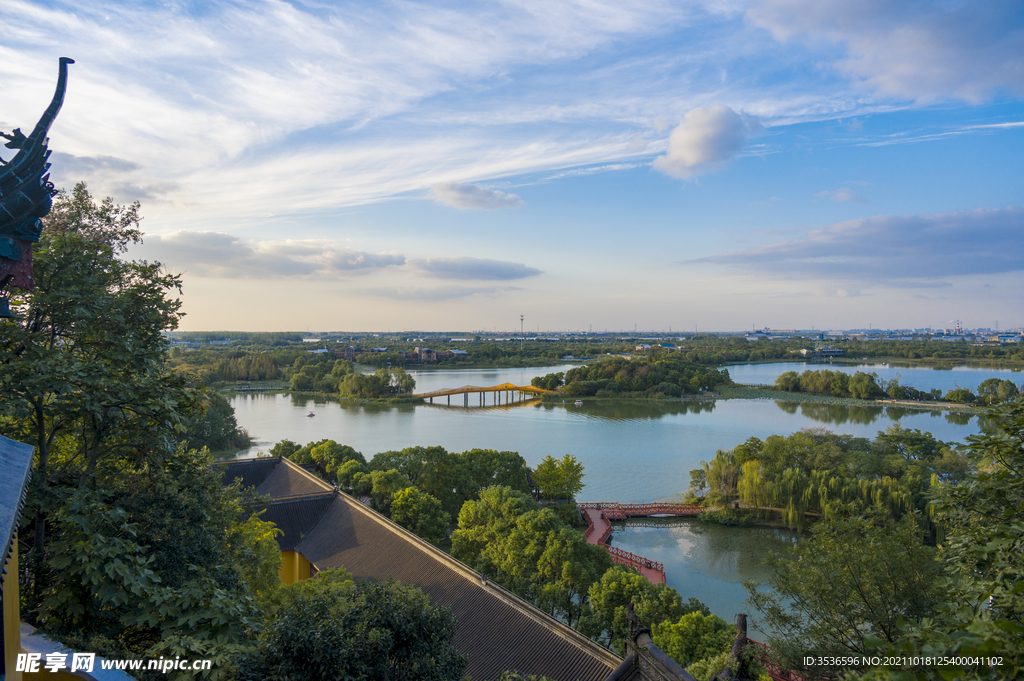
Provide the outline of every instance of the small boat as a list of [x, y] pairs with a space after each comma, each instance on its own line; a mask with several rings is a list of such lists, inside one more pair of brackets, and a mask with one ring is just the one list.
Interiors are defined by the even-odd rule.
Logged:
[[311, 411], [305, 416], [310, 417], [315, 417], [315, 413]]
[[574, 403], [575, 406], [581, 406], [584, 404], [582, 400], [576, 400]]

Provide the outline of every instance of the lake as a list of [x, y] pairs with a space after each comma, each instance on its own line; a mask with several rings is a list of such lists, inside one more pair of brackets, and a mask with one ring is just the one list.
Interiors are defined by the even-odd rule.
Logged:
[[[517, 451], [534, 467], [547, 455], [572, 454], [585, 465], [586, 475], [580, 501], [647, 502], [679, 498], [689, 485], [689, 471], [712, 458], [717, 450], [730, 448], [752, 436], [787, 435], [804, 428], [822, 427], [870, 439], [893, 423], [930, 432], [944, 441], [960, 441], [977, 431], [977, 419], [969, 414], [951, 414], [886, 407], [783, 402], [770, 400], [604, 401], [584, 398], [582, 407], [569, 400], [484, 408], [441, 405], [398, 405], [356, 404], [280, 394], [237, 394], [231, 399], [239, 424], [256, 437], [256, 445], [239, 456], [253, 456], [285, 438], [302, 444], [328, 438], [354, 447], [368, 458], [379, 452], [419, 445], [440, 445], [451, 451], [485, 448]], [[744, 608], [743, 580], [761, 581], [760, 555], [793, 542], [794, 535], [781, 530], [698, 525], [692, 521], [664, 521], [643, 526], [633, 523], [614, 534], [613, 544], [665, 564], [668, 583], [687, 597], [696, 595], [727, 621]], [[487, 370], [423, 370], [416, 372], [417, 392], [468, 385], [528, 384], [532, 377], [572, 367], [568, 366]], [[973, 387], [990, 376], [1013, 377], [1020, 374], [1000, 370], [947, 372], [899, 369], [907, 383], [920, 389], [945, 388], [951, 375], [965, 377], [960, 384]], [[738, 382], [769, 383], [782, 371], [829, 366], [794, 364], [729, 366], [730, 373]], [[451, 401], [462, 404], [461, 395]]]
[[899, 379], [900, 385], [910, 386], [926, 391], [937, 388], [945, 392], [958, 388], [966, 388], [976, 393], [978, 385], [985, 380], [993, 377], [1013, 381], [1019, 388], [1024, 376], [1019, 370], [970, 367], [938, 368], [919, 366], [902, 366], [891, 364], [839, 364], [800, 362], [731, 365], [726, 367], [733, 381], [745, 384], [773, 384], [777, 376], [785, 372], [827, 369], [852, 374], [859, 371], [876, 373], [881, 380]]

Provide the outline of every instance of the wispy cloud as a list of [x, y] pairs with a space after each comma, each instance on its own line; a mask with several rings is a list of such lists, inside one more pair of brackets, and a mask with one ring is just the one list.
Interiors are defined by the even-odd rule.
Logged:
[[444, 285], [433, 287], [417, 287], [373, 288], [361, 289], [360, 294], [404, 301], [439, 301], [477, 296], [483, 296], [487, 297], [499, 295], [503, 293], [521, 290], [516, 287], [477, 287], [454, 285]]
[[692, 263], [711, 263], [738, 267], [780, 278], [800, 280], [826, 280], [851, 279], [865, 282], [922, 280], [916, 283], [903, 283], [903, 287], [934, 287], [934, 281], [956, 276], [994, 274], [1024, 271], [1024, 241], [1021, 228], [1024, 212], [1020, 207], [995, 210], [978, 210], [932, 215], [880, 216], [838, 223], [823, 229], [810, 231], [803, 237], [743, 251], [686, 261]]
[[848, 188], [842, 188], [835, 190], [828, 190], [816, 193], [816, 197], [826, 198], [834, 202], [849, 202], [865, 204], [869, 202], [863, 197], [857, 194]]
[[222, 233], [181, 231], [173, 234], [148, 236], [138, 251], [149, 259], [160, 261], [173, 270], [183, 270], [193, 276], [209, 278], [246, 278], [257, 279], [290, 277], [311, 278], [334, 278], [369, 273], [405, 264], [405, 256], [393, 253], [369, 253], [338, 246], [333, 243], [320, 240], [246, 241], [232, 235]]
[[408, 264], [427, 276], [445, 279], [474, 280], [513, 280], [526, 278], [542, 274], [541, 270], [518, 263], [497, 260], [467, 257], [439, 257], [441, 258], [411, 259]]
[[437, 202], [457, 209], [490, 210], [520, 207], [524, 201], [517, 195], [489, 189], [471, 184], [462, 184], [453, 182], [435, 183], [431, 188]]
[[1020, 24], [1019, 3], [1014, 0], [1000, 0], [984, 3], [907, 2], [903, 0], [841, 0], [825, 3], [815, 0], [754, 0], [746, 15], [750, 23], [767, 29], [780, 41], [799, 40], [811, 45], [825, 41], [839, 46], [842, 56], [831, 61], [834, 68], [880, 94], [925, 102], [944, 99], [956, 99], [977, 103], [1001, 92], [1024, 93], [1024, 28]]

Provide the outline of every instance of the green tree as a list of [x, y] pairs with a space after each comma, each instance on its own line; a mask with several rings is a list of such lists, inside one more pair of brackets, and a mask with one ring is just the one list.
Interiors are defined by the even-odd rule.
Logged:
[[159, 264], [124, 259], [128, 246], [141, 241], [139, 205], [117, 206], [109, 199], [96, 203], [82, 182], [71, 192], [58, 194], [33, 256], [34, 290], [10, 292], [13, 318], [0, 326], [0, 428], [5, 435], [35, 445], [36, 459], [26, 515], [35, 519], [32, 528], [20, 533], [26, 564], [36, 573], [28, 597], [41, 585], [48, 546], [47, 522], [71, 487], [84, 490], [105, 460], [126, 457], [156, 460], [173, 450], [173, 444], [200, 415], [199, 395], [186, 374], [167, 369], [163, 332], [176, 328], [181, 302], [168, 295], [180, 290], [181, 278], [164, 272]]
[[774, 386], [779, 390], [791, 392], [799, 392], [801, 388], [800, 375], [794, 371], [788, 371], [779, 375], [775, 380]]
[[556, 460], [551, 455], [547, 455], [534, 471], [532, 477], [543, 498], [551, 500], [563, 499], [572, 500], [583, 488], [584, 467], [574, 456], [567, 454], [560, 460]]
[[108, 654], [158, 656], [162, 654], [216, 657], [221, 676], [230, 670], [227, 660], [261, 627], [257, 602], [269, 603], [279, 586], [280, 554], [272, 524], [259, 520], [249, 509], [254, 497], [239, 498], [240, 488], [224, 486], [207, 455], [181, 448], [158, 466], [136, 461], [101, 468], [99, 485], [74, 491], [55, 514], [53, 540], [35, 616], [46, 631], [72, 644], [101, 646]]
[[879, 650], [899, 655], [974, 656], [999, 656], [1000, 666], [981, 664], [955, 668], [885, 667], [871, 671], [869, 678], [904, 679], [930, 679], [941, 673], [945, 678], [986, 679], [1019, 678], [1024, 671], [1024, 572], [1020, 558], [1024, 549], [1024, 402], [1018, 400], [989, 411], [985, 432], [968, 438], [968, 455], [976, 471], [961, 481], [937, 486], [934, 497], [935, 520], [946, 534], [938, 555], [942, 573], [935, 588], [944, 596], [935, 618], [918, 627], [906, 626], [901, 639], [894, 644], [876, 640]]
[[234, 410], [228, 400], [221, 394], [205, 390], [202, 399], [203, 415], [189, 424], [183, 438], [192, 447], [198, 449], [206, 447], [213, 451], [237, 450], [249, 445], [250, 438], [245, 430], [238, 427]]
[[682, 666], [686, 667], [705, 658], [718, 656], [729, 649], [735, 633], [734, 628], [718, 616], [695, 611], [685, 614], [676, 621], [669, 620], [656, 624], [652, 628], [652, 639], [659, 648]]
[[371, 475], [372, 485], [371, 493], [374, 507], [382, 513], [390, 517], [393, 498], [396, 493], [410, 486], [408, 478], [398, 471], [393, 469], [386, 471], [373, 471]]
[[963, 388], [957, 388], [947, 392], [944, 398], [945, 401], [966, 404], [972, 404], [978, 399], [970, 390]]
[[431, 495], [422, 492], [414, 487], [409, 487], [395, 493], [392, 498], [391, 509], [391, 517], [394, 521], [430, 543], [437, 545], [447, 536], [447, 531], [451, 521], [450, 515], [444, 512], [439, 501]]
[[466, 501], [458, 515], [458, 529], [452, 534], [452, 556], [486, 574], [495, 574], [496, 568], [489, 562], [484, 550], [512, 527], [518, 517], [538, 507], [528, 494], [503, 486], [492, 486], [481, 491], [477, 500]]
[[1015, 398], [1021, 393], [1016, 385], [1011, 381], [997, 378], [991, 378], [982, 382], [978, 387], [977, 396], [980, 400], [986, 404], [999, 404]]
[[455, 648], [456, 619], [449, 608], [432, 606], [429, 596], [412, 586], [403, 586], [391, 580], [353, 582], [344, 571], [323, 571], [317, 579], [303, 580], [287, 587], [287, 600], [261, 638], [255, 652], [239, 665], [238, 681], [260, 681], [271, 678], [287, 681], [333, 681], [340, 678], [363, 679], [407, 679], [411, 681], [447, 681], [463, 677], [468, 659]]
[[914, 514], [894, 522], [885, 510], [870, 510], [862, 516], [837, 508], [811, 528], [812, 536], [789, 549], [786, 556], [770, 555], [767, 560], [770, 591], [759, 590], [751, 583], [747, 583], [748, 600], [759, 611], [772, 634], [767, 641], [782, 668], [792, 669], [806, 678], [838, 673], [838, 667], [806, 667], [802, 658], [809, 651], [828, 656], [868, 655], [871, 636], [893, 643], [901, 636], [901, 622], [919, 622], [933, 615], [936, 604], [935, 578], [938, 570], [934, 549], [923, 545], [922, 534]]
[[685, 605], [677, 590], [664, 584], [653, 585], [646, 577], [624, 566], [615, 565], [604, 573], [590, 588], [588, 592], [590, 611], [581, 618], [579, 629], [582, 633], [608, 644], [621, 653], [625, 651], [625, 638], [628, 632], [626, 613], [629, 604], [633, 602], [635, 615], [644, 626], [651, 626], [668, 621], [676, 621], [684, 615], [691, 612], [710, 613], [706, 606], [692, 596]]

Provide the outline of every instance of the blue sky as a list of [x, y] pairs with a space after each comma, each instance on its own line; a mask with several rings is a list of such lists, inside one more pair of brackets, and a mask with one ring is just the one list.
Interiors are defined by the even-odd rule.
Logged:
[[84, 179], [96, 195], [142, 201], [146, 243], [132, 253], [184, 274], [185, 329], [437, 330], [514, 329], [522, 313], [530, 329], [656, 330], [879, 327], [1021, 326], [1024, 259], [1024, 8], [1019, 3], [775, 0], [684, 2], [283, 2], [42, 3], [0, 0], [0, 130], [33, 125], [52, 94], [58, 56], [74, 57], [66, 105], [50, 134], [54, 179], [64, 187]]

